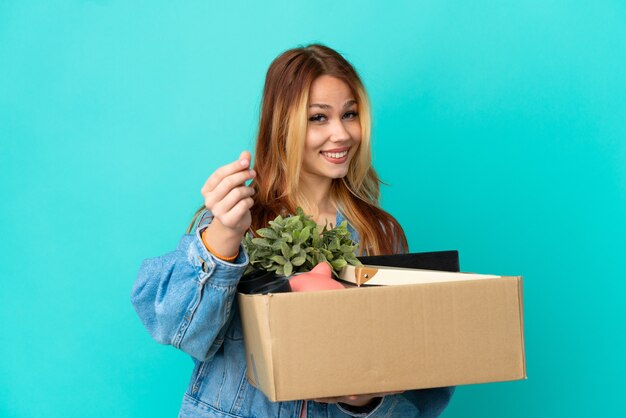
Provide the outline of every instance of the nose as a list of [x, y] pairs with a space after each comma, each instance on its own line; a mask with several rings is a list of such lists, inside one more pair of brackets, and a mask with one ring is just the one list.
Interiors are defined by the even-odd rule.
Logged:
[[343, 121], [339, 120], [335, 120], [331, 125], [330, 140], [333, 142], [341, 142], [346, 141], [350, 139], [350, 134], [344, 125]]

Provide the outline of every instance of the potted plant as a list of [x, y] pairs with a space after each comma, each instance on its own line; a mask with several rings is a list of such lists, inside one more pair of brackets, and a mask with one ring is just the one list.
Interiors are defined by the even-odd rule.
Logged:
[[[300, 273], [309, 272], [315, 269], [312, 275], [308, 275], [308, 279], [317, 280], [322, 276], [332, 280], [331, 274], [337, 277], [341, 269], [348, 265], [361, 265], [355, 254], [357, 245], [352, 239], [345, 220], [336, 227], [331, 227], [327, 224], [319, 225], [299, 207], [296, 214], [288, 217], [279, 216], [269, 223], [268, 227], [257, 230], [255, 236], [249, 233], [245, 236], [243, 244], [250, 258], [250, 263], [242, 280], [245, 282], [247, 277], [254, 277], [266, 272], [273, 272], [278, 276], [288, 277]], [[304, 284], [307, 279], [307, 275], [292, 281], [292, 283]], [[303, 286], [308, 290], [312, 290], [310, 286]], [[320, 266], [325, 263], [328, 267]]]

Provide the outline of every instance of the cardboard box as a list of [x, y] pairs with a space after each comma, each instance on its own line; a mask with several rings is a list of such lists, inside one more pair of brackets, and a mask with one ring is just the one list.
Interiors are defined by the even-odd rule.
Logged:
[[364, 287], [304, 293], [284, 293], [264, 295], [238, 295], [245, 340], [248, 379], [272, 401], [283, 401], [436, 387], [522, 379], [526, 377], [523, 330], [522, 277], [498, 277], [390, 286]]

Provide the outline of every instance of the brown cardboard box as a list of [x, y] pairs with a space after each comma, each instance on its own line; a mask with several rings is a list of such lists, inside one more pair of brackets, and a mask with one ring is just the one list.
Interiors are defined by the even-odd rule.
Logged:
[[248, 379], [272, 401], [282, 401], [513, 380], [526, 378], [523, 329], [522, 277], [499, 277], [468, 280], [466, 275], [464, 280], [390, 286], [365, 287], [303, 293], [284, 293], [264, 295], [238, 295], [245, 340]]

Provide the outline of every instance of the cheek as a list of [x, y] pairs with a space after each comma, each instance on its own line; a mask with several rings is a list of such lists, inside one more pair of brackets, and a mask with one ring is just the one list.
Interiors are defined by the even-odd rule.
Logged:
[[349, 132], [352, 138], [355, 142], [360, 143], [361, 139], [361, 128], [359, 123], [355, 122], [354, 124], [350, 126]]
[[317, 151], [318, 148], [322, 146], [324, 142], [324, 138], [322, 134], [319, 130], [309, 128], [307, 132], [305, 143], [305, 149], [308, 151], [313, 152]]

